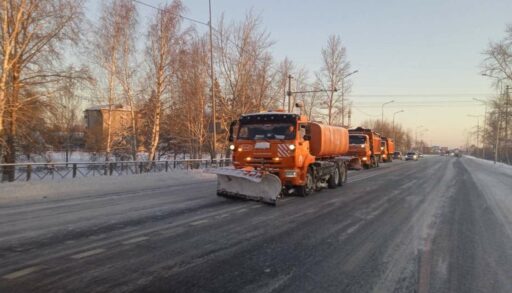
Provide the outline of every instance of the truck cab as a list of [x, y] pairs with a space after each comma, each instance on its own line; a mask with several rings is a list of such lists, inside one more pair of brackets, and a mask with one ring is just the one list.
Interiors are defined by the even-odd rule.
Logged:
[[370, 147], [370, 141], [368, 135], [362, 134], [349, 134], [349, 150], [348, 155], [357, 158], [359, 162], [357, 163], [352, 163], [355, 161], [351, 161], [351, 164], [355, 165], [360, 164], [367, 169], [371, 163], [371, 157], [372, 153]]
[[381, 152], [381, 162], [385, 162], [388, 161], [388, 150], [387, 143], [386, 139], [382, 139], [381, 142], [381, 148], [380, 146]]
[[309, 149], [309, 145], [310, 133], [307, 118], [294, 113], [272, 112], [262, 112], [264, 113], [243, 114], [237, 122], [230, 135], [230, 148], [232, 152], [233, 166], [238, 169], [245, 168], [253, 168], [257, 170], [264, 170], [279, 177], [284, 185], [304, 185], [306, 179], [306, 175], [303, 167], [314, 161], [315, 157], [310, 154]]

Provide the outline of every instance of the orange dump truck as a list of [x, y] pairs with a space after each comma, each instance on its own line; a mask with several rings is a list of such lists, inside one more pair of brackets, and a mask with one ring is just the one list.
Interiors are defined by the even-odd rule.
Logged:
[[261, 113], [245, 114], [231, 124], [230, 131], [230, 148], [232, 150], [233, 168], [211, 168], [208, 172], [217, 174], [218, 179], [217, 194], [221, 196], [246, 198], [276, 204], [278, 198], [285, 194], [294, 193], [305, 196], [316, 190], [326, 187], [335, 188], [344, 184], [347, 178], [347, 172], [348, 132], [346, 128], [331, 126], [308, 121], [307, 116], [302, 116], [294, 113], [274, 112], [263, 112]]
[[393, 158], [393, 155], [395, 151], [395, 145], [393, 139], [386, 137], [381, 137], [381, 142], [382, 158], [383, 162], [392, 162]]
[[348, 155], [353, 157], [351, 158], [350, 163], [351, 168], [356, 169], [360, 169], [360, 165], [361, 166], [366, 169], [379, 166], [379, 163], [381, 159], [381, 136], [377, 133], [371, 130], [366, 128], [359, 127], [357, 128], [349, 130], [350, 142]]

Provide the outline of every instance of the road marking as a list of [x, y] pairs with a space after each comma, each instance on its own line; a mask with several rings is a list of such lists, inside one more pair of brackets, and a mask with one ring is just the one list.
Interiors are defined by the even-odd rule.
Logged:
[[10, 280], [25, 276], [29, 274], [37, 271], [43, 268], [43, 266], [33, 266], [8, 274], [3, 276], [3, 279], [6, 279]]
[[105, 251], [105, 249], [94, 249], [96, 250], [92, 250], [81, 253], [71, 256], [71, 258], [75, 259], [79, 259], [90, 256], [95, 255], [101, 253]]
[[209, 222], [209, 220], [201, 220], [194, 222], [190, 223], [190, 225], [195, 225], [193, 226], [197, 225], [201, 225], [201, 224]]
[[255, 208], [259, 208], [263, 206], [261, 205], [256, 205], [251, 207], [249, 207], [254, 209]]
[[135, 238], [122, 242], [122, 243], [126, 245], [127, 244], [131, 244], [143, 241], [149, 239], [148, 237], [137, 237], [139, 238]]
[[238, 211], [235, 212], [237, 213], [242, 213], [248, 210], [244, 208]]

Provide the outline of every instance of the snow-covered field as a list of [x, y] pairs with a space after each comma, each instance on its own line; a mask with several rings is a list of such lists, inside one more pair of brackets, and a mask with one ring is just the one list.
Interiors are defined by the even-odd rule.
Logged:
[[167, 187], [205, 181], [211, 181], [215, 179], [215, 175], [205, 173], [201, 170], [172, 170], [174, 171], [163, 173], [149, 173], [137, 175], [115, 176], [101, 176], [49, 181], [14, 182], [0, 185], [0, 204], [13, 203], [36, 199], [47, 200], [65, 196], [66, 197], [83, 196], [116, 192], [140, 190]]

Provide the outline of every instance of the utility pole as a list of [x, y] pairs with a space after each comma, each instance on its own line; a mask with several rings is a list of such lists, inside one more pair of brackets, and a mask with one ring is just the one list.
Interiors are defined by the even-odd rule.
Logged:
[[394, 139], [396, 140], [395, 125], [395, 116], [396, 114], [404, 112], [403, 108], [402, 110], [400, 110], [394, 113], [393, 116], [392, 128], [393, 138]]
[[486, 130], [487, 128], [487, 101], [475, 98], [472, 99], [474, 100], [481, 103], [485, 106], [484, 111], [483, 134], [482, 132], [482, 158], [485, 159], [485, 140], [487, 132]]
[[217, 140], [216, 129], [216, 105], [215, 92], [214, 83], [215, 79], [214, 76], [213, 53], [212, 27], [212, 19], [211, 0], [209, 0], [209, 26], [210, 60], [210, 64], [211, 86], [212, 109], [213, 134], [212, 135], [212, 160], [216, 160], [217, 156], [216, 151], [216, 144]]
[[500, 126], [501, 123], [500, 118], [500, 111], [501, 110], [497, 109], [497, 123], [496, 140], [495, 144], [494, 161], [494, 163], [495, 165], [498, 160], [499, 144]]
[[395, 101], [393, 100], [383, 103], [381, 108], [382, 108], [381, 124], [381, 135], [383, 134], [383, 130], [384, 126], [383, 122], [384, 118], [384, 106], [387, 104], [393, 103]]
[[288, 99], [288, 112], [291, 112], [291, 101], [292, 95], [291, 86], [291, 82], [292, 78], [293, 78], [291, 74], [289, 74], [288, 77], [288, 89], [287, 93]]
[[[509, 143], [508, 136], [508, 123], [509, 117], [508, 113], [510, 98], [510, 89], [508, 84], [506, 87], [505, 100], [505, 118], [504, 116], [505, 122], [505, 126], [504, 130], [505, 138], [505, 145], [506, 147]], [[507, 150], [505, 153], [506, 155], [508, 165], [509, 164], [510, 164], [509, 152]]]

